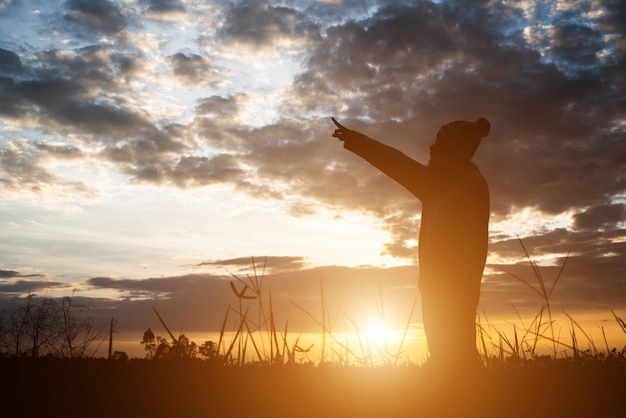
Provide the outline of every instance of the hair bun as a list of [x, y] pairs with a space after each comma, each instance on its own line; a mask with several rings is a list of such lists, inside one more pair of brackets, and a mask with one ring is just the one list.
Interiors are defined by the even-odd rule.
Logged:
[[485, 137], [489, 134], [490, 130], [490, 123], [486, 118], [482, 117], [481, 117], [477, 119], [475, 123], [477, 128], [477, 131], [480, 137]]

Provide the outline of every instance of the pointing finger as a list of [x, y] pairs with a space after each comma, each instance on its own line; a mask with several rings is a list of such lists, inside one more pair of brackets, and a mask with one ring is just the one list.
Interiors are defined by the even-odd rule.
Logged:
[[332, 120], [335, 125], [340, 129], [346, 129], [347, 131], [347, 128], [346, 128], [341, 124], [333, 117], [331, 117]]

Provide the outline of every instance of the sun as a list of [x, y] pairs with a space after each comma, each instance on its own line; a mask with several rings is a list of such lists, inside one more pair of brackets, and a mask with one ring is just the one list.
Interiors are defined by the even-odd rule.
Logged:
[[390, 331], [386, 328], [382, 322], [378, 321], [371, 321], [367, 326], [365, 330], [365, 335], [368, 341], [369, 342], [376, 345], [382, 345], [386, 343], [390, 335]]

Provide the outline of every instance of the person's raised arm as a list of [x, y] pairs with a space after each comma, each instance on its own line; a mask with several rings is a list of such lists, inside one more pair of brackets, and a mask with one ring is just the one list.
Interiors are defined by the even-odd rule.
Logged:
[[332, 120], [337, 127], [332, 136], [344, 142], [344, 148], [358, 155], [399, 183], [417, 197], [421, 200], [427, 192], [430, 182], [428, 179], [428, 171], [424, 165], [414, 160], [395, 148], [386, 145], [359, 132], [347, 128], [341, 124], [333, 117]]

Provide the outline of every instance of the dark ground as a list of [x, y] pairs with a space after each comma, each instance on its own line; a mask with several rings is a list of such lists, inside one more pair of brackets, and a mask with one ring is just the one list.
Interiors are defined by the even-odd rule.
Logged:
[[63, 360], [56, 359], [0, 359], [2, 417], [252, 417], [256, 418], [303, 417], [335, 418], [370, 417], [626, 417], [626, 362], [559, 363], [546, 366], [506, 367], [495, 366], [483, 369], [472, 375], [445, 377], [434, 372], [428, 373], [416, 366], [379, 368], [291, 366], [275, 367], [264, 366], [220, 367], [200, 360], [166, 361], [132, 360], [128, 363], [101, 359]]

